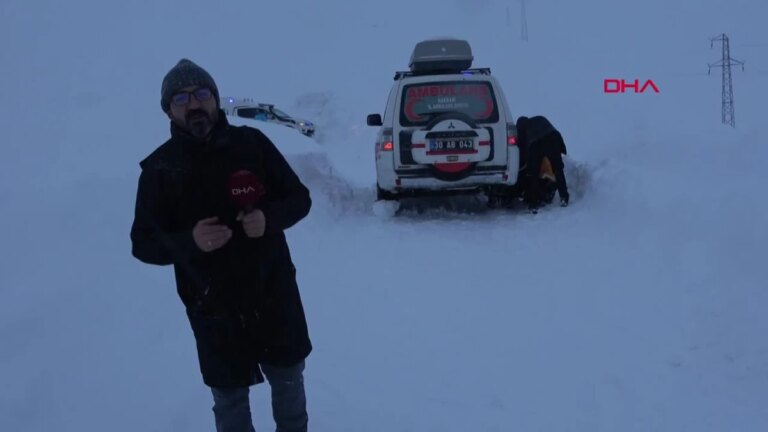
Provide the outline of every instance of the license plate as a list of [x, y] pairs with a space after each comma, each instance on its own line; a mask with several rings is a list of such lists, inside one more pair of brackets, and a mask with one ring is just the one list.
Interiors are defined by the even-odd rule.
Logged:
[[451, 140], [443, 139], [434, 139], [430, 141], [430, 151], [445, 152], [455, 151], [470, 150], [474, 150], [474, 143], [472, 139]]

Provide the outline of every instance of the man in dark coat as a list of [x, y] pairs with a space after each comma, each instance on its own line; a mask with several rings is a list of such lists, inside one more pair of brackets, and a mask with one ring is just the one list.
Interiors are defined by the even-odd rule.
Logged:
[[561, 134], [545, 116], [526, 117], [522, 116], [517, 119], [516, 126], [521, 149], [521, 156], [525, 171], [524, 201], [528, 204], [530, 210], [535, 212], [538, 207], [547, 202], [551, 202], [554, 189], [548, 190], [549, 181], [540, 177], [542, 164], [546, 167], [548, 162], [554, 174], [554, 185], [560, 198], [561, 207], [568, 206], [570, 197], [565, 176], [562, 155], [567, 153], [566, 147]]
[[216, 426], [218, 432], [240, 432], [253, 431], [249, 402], [249, 387], [264, 381], [264, 374], [271, 385], [273, 415], [279, 432], [306, 431], [308, 424], [303, 379], [304, 361], [312, 349], [301, 299], [296, 281], [296, 272], [283, 231], [296, 224], [308, 214], [311, 204], [310, 193], [271, 141], [257, 128], [230, 126], [219, 106], [219, 94], [215, 82], [205, 70], [187, 59], [182, 59], [164, 78], [161, 91], [161, 107], [171, 120], [171, 138], [142, 161], [131, 236], [134, 256], [145, 263], [174, 266], [177, 291], [184, 305], [196, 340], [199, 364], [204, 383], [212, 388]]

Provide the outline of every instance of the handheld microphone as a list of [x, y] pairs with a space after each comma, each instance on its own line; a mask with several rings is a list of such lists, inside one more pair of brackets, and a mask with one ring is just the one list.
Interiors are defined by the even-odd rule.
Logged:
[[248, 213], [258, 206], [261, 200], [266, 193], [266, 189], [260, 179], [253, 172], [246, 170], [240, 170], [230, 175], [227, 185], [230, 198], [237, 208], [245, 213]]

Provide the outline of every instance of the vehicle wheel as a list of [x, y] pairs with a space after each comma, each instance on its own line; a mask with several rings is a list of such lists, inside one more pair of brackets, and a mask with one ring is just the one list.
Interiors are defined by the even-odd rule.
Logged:
[[498, 209], [503, 207], [504, 205], [504, 198], [498, 195], [490, 195], [488, 196], [487, 207], [490, 209]]
[[518, 200], [517, 188], [514, 186], [509, 186], [495, 185], [486, 189], [485, 192], [487, 199], [487, 206], [491, 209], [505, 209], [512, 208]]
[[398, 201], [398, 198], [393, 194], [392, 193], [382, 189], [377, 185], [377, 201], [383, 201], [381, 200], [390, 201]]
[[382, 189], [377, 184], [377, 200], [373, 204], [373, 212], [378, 216], [384, 218], [388, 218], [396, 216], [400, 210], [400, 204], [399, 197], [387, 191]]

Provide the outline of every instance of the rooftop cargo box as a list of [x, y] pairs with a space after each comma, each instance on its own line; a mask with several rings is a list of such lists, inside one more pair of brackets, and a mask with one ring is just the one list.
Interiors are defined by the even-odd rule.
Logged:
[[472, 65], [473, 58], [470, 45], [467, 41], [456, 39], [437, 39], [423, 41], [416, 44], [411, 57], [409, 66], [412, 72], [419, 73], [438, 71], [460, 71], [470, 69]]

